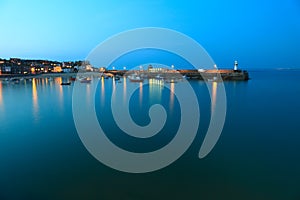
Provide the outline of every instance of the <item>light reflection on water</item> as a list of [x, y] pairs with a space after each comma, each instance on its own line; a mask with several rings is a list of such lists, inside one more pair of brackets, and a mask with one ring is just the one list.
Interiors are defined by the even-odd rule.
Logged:
[[127, 79], [125, 76], [123, 79], [123, 103], [125, 104], [127, 96]]
[[173, 83], [170, 83], [170, 109], [172, 112], [174, 105], [174, 101], [175, 87], [175, 83], [171, 82]]
[[[12, 84], [0, 82], [0, 108], [3, 112], [7, 106], [4, 96], [5, 90], [15, 93], [17, 88], [21, 90], [26, 94], [30, 95], [31, 107], [31, 116], [36, 122], [40, 121], [41, 117], [46, 107], [56, 107], [57, 113], [63, 114], [66, 106], [66, 98], [69, 98], [74, 86], [61, 86], [60, 84], [65, 81], [66, 77], [56, 77], [52, 78], [34, 78], [31, 80], [25, 80], [20, 82], [20, 84]], [[167, 90], [162, 80], [151, 79], [138, 83], [133, 83], [124, 77], [118, 82], [111, 78], [107, 79], [101, 77], [99, 83], [99, 94], [101, 107], [108, 105], [106, 100], [113, 92], [117, 87], [120, 87], [123, 97], [121, 95], [120, 101], [123, 98], [124, 105], [128, 98], [133, 98], [128, 96], [128, 90], [134, 88], [136, 89], [137, 99], [133, 101], [142, 109], [149, 104], [157, 103], [161, 103], [163, 98], [168, 105], [167, 110], [172, 111], [174, 107], [176, 83], [167, 83]], [[81, 84], [85, 85], [86, 97], [89, 102], [93, 95], [89, 84]], [[163, 95], [163, 91], [168, 91], [167, 96]], [[10, 99], [9, 104], [15, 104]]]
[[[60, 106], [61, 104], [62, 106], [63, 98], [63, 86], [58, 85], [59, 93]], [[59, 84], [63, 82], [62, 79], [62, 77], [57, 77], [56, 79], [55, 77], [55, 82]]]
[[87, 102], [89, 102], [90, 103], [92, 99], [90, 98], [93, 98], [93, 94], [91, 93], [91, 89], [90, 84], [86, 84], [86, 88], [87, 94], [86, 92], [87, 96], [86, 94]]
[[[124, 106], [126, 103], [133, 96], [127, 96], [133, 93], [128, 92], [133, 90], [137, 92], [138, 103], [140, 107], [143, 107], [145, 102], [143, 102], [144, 98], [148, 96], [147, 102], [149, 101], [150, 104], [156, 102], [161, 102], [163, 97], [162, 95], [165, 85], [164, 87], [164, 82], [163, 80], [159, 80], [153, 79], [145, 80], [142, 82], [136, 83], [138, 82], [131, 82], [125, 77], [123, 77], [120, 82], [116, 82], [113, 78], [111, 81], [111, 84], [109, 79], [107, 81], [109, 82], [106, 82], [102, 77], [100, 83], [101, 84], [100, 88], [101, 92], [101, 103], [105, 103], [105, 93], [107, 92], [105, 84], [110, 84], [112, 85], [112, 99], [113, 101], [118, 100], [115, 98], [122, 98], [122, 102]], [[169, 101], [170, 107], [168, 108], [172, 109], [174, 105], [174, 101], [175, 83], [170, 83], [169, 87], [170, 89]], [[118, 87], [122, 87], [122, 96], [116, 96], [116, 88]], [[144, 91], [148, 92], [146, 95]], [[146, 86], [147, 90], [144, 90]]]
[[101, 77], [101, 94], [100, 92], [101, 98], [101, 105], [104, 105], [105, 101], [105, 82], [104, 77]]
[[164, 86], [164, 82], [161, 80], [153, 79], [149, 79], [149, 95], [153, 101], [156, 100], [160, 101], [162, 97], [162, 90]]
[[212, 114], [215, 113], [216, 104], [217, 98], [217, 89], [218, 83], [216, 82], [212, 82], [212, 88], [211, 92], [212, 90], [211, 103], [211, 112]]
[[140, 82], [139, 89], [139, 100], [140, 108], [142, 106], [143, 100], [143, 84], [144, 83]]
[[0, 106], [1, 112], [4, 108], [3, 103], [3, 97], [2, 94], [3, 96], [2, 91], [2, 82], [0, 82]]
[[37, 80], [35, 77], [32, 81], [32, 96], [33, 108], [32, 106], [33, 110], [33, 116], [35, 120], [38, 120], [39, 107], [38, 103], [38, 99], [37, 84]]
[[[193, 144], [188, 152], [173, 165], [161, 171], [148, 174], [123, 174], [110, 169], [95, 161], [88, 153], [78, 138], [72, 119], [71, 106], [72, 86], [60, 86], [61, 79], [44, 80], [44, 84], [38, 80], [21, 82], [20, 84], [10, 84], [0, 81], [0, 161], [0, 199], [4, 194], [4, 199], [42, 199], [49, 196], [49, 199], [60, 199], [63, 195], [67, 199], [72, 199], [86, 195], [94, 199], [151, 199], [155, 198], [150, 191], [156, 191], [164, 199], [194, 197], [206, 199], [243, 199], [247, 194], [250, 200], [260, 197], [270, 199], [299, 199], [299, 174], [300, 162], [295, 158], [299, 158], [299, 125], [300, 95], [299, 72], [280, 72], [268, 73], [259, 72], [251, 74], [252, 80], [246, 83], [242, 82], [225, 82], [228, 107], [227, 121], [220, 140], [210, 155], [205, 159], [200, 160], [196, 158], [201, 143], [200, 139]], [[198, 97], [201, 101], [201, 116], [207, 116], [205, 112], [214, 112], [219, 101], [217, 93], [220, 83], [210, 83], [212, 99], [207, 100], [207, 87], [203, 82], [191, 81]], [[112, 91], [112, 79], [101, 79], [98, 96], [104, 101], [99, 101], [104, 107], [105, 101]], [[138, 104], [146, 98], [149, 88], [138, 83], [139, 96], [134, 103]], [[176, 107], [176, 95], [168, 93], [161, 98], [168, 101]], [[35, 108], [42, 119], [33, 124], [32, 119]], [[123, 80], [115, 85], [128, 89], [132, 84]], [[169, 91], [175, 91], [180, 89], [179, 85], [172, 83]], [[14, 176], [18, 178], [18, 182], [13, 181]], [[174, 185], [174, 177], [178, 180]]]

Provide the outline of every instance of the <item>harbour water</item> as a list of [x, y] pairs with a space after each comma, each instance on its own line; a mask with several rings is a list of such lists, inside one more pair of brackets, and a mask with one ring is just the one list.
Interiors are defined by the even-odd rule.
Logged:
[[[225, 124], [219, 140], [213, 150], [203, 159], [198, 159], [198, 153], [209, 124], [211, 111], [214, 106], [214, 98], [218, 96], [213, 92], [211, 101], [207, 87], [204, 81], [189, 81], [196, 94], [200, 107], [201, 118], [197, 136], [188, 151], [179, 159], [169, 166], [158, 171], [142, 174], [133, 174], [116, 171], [100, 163], [87, 151], [79, 138], [74, 123], [72, 112], [73, 83], [69, 86], [61, 86], [60, 83], [64, 81], [64, 77], [57, 77], [52, 80], [45, 78], [36, 78], [22, 81], [18, 84], [9, 84], [2, 80], [0, 86], [0, 199], [145, 199], [300, 199], [300, 161], [300, 123], [299, 119], [300, 107], [300, 70], [262, 70], [258, 71], [250, 71], [250, 80], [246, 82], [224, 82], [227, 99], [227, 110]], [[110, 104], [114, 87], [122, 87], [125, 96], [128, 88], [137, 83], [121, 78], [120, 82], [109, 79], [100, 79], [95, 97], [97, 117], [112, 142], [126, 150], [136, 152], [146, 152], [161, 148], [172, 140], [177, 129], [180, 116], [180, 105], [172, 90], [178, 89], [178, 85], [187, 83], [164, 83], [159, 80], [149, 80], [149, 84], [138, 86], [131, 98], [129, 107], [133, 120], [140, 125], [146, 125], [150, 122], [148, 111], [151, 105], [160, 104], [164, 106], [168, 117], [163, 132], [151, 138], [145, 139], [132, 138], [122, 133], [113, 120]], [[219, 83], [211, 82], [207, 86], [216, 89]], [[84, 84], [88, 91], [89, 84]], [[121, 103], [124, 99], [116, 99]]]

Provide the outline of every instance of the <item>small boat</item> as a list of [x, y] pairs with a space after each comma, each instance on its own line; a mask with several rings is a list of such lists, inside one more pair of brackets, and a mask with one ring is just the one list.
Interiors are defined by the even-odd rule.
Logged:
[[79, 82], [84, 83], [90, 83], [92, 81], [89, 79], [85, 80], [82, 80]]
[[211, 79], [207, 79], [207, 81], [212, 82], [217, 82], [222, 81], [217, 77], [215, 76]]
[[71, 85], [71, 82], [62, 82], [61, 85]]
[[163, 79], [163, 75], [162, 77], [159, 73], [159, 75], [156, 75], [155, 78], [159, 80]]
[[128, 79], [132, 82], [143, 82], [144, 79], [136, 74], [131, 74], [133, 75], [128, 76]]
[[7, 78], [6, 78], [2, 80], [2, 83], [9, 83], [9, 79]]
[[74, 77], [70, 77], [69, 80], [72, 81], [76, 81], [76, 78]]
[[23, 79], [26, 81], [30, 81], [31, 83], [32, 79], [33, 78], [27, 78]]
[[87, 78], [84, 78], [80, 79], [80, 82], [83, 83], [90, 83], [91, 81], [92, 80]]
[[90, 83], [91, 81], [92, 80], [86, 77], [79, 77], [78, 80], [82, 83]]
[[16, 78], [11, 78], [10, 81], [11, 82], [15, 84], [16, 84], [20, 83], [20, 79]]
[[8, 83], [10, 81], [9, 78], [5, 78], [3, 81], [3, 82]]

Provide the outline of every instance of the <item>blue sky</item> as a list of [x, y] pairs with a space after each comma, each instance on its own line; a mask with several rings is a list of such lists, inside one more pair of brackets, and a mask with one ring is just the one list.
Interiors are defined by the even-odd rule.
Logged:
[[135, 0], [129, 1], [114, 0], [110, 1], [72, 1], [68, 0], [64, 1], [59, 0], [45, 1], [30, 0], [26, 1], [20, 0], [0, 0], [0, 58], [14, 57], [57, 60], [77, 60], [84, 59], [93, 48], [109, 37], [120, 32], [135, 28], [146, 27], [161, 27], [173, 29], [191, 37], [202, 45], [220, 67], [231, 67], [235, 59], [239, 60], [240, 66], [247, 68], [255, 68], [300, 67], [300, 0], [279, 1], [275, 0], [218, 1], [214, 0], [208, 1], [178, 1], [174, 0], [148, 1]]

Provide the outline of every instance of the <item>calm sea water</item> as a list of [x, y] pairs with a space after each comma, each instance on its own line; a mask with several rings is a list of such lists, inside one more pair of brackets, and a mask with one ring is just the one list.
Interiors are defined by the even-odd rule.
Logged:
[[[65, 78], [60, 77], [49, 80], [45, 78], [36, 78], [31, 81], [25, 80], [18, 84], [10, 84], [0, 81], [0, 199], [142, 199], [300, 199], [300, 117], [300, 71], [271, 71], [250, 71], [251, 80], [247, 82], [225, 82], [227, 101], [227, 111], [225, 124], [220, 139], [209, 155], [202, 159], [198, 159], [198, 153], [209, 123], [212, 106], [206, 84], [201, 81], [189, 81], [197, 95], [201, 113], [201, 119], [197, 136], [188, 151], [178, 160], [166, 168], [146, 174], [132, 174], [116, 171], [102, 164], [89, 154], [80, 140], [75, 127], [72, 112], [72, 98], [73, 86], [61, 86], [60, 84]], [[111, 79], [101, 79], [99, 83], [95, 99], [98, 119], [110, 140], [124, 149], [135, 152], [146, 152], [161, 148], [172, 140], [177, 131], [180, 114], [179, 102], [170, 90], [176, 90], [181, 83], [170, 84], [167, 90], [162, 83], [149, 84], [136, 90], [131, 98], [129, 107], [133, 120], [140, 125], [147, 125], [150, 121], [148, 110], [151, 105], [159, 103], [165, 107], [168, 118], [164, 128], [166, 134], [158, 134], [150, 139], [136, 139], [122, 133], [113, 120], [110, 108], [113, 88], [117, 86], [126, 89], [132, 84], [127, 79], [117, 83]], [[209, 87], [218, 87], [213, 83], [209, 83]], [[84, 87], [90, 87], [87, 83]]]

